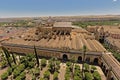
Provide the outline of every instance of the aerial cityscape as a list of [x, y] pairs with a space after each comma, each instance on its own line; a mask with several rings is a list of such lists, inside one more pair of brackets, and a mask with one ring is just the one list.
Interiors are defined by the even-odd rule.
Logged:
[[120, 0], [110, 0], [106, 1], [102, 0], [101, 1], [95, 0], [91, 1], [85, 0], [75, 1], [71, 0], [67, 0], [55, 1], [57, 0], [49, 1], [45, 0], [35, 1], [32, 0], [26, 1], [23, 0], [19, 1], [12, 0], [14, 1], [1, 1], [0, 6], [0, 46], [0, 80], [120, 80], [120, 9]]

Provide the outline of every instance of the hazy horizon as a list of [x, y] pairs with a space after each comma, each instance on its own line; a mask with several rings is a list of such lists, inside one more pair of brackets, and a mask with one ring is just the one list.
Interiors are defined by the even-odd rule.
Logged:
[[88, 0], [58, 0], [60, 1], [56, 0], [36, 0], [38, 1], [32, 0], [22, 0], [18, 1], [14, 0], [10, 1], [6, 0], [2, 0], [0, 3], [0, 18], [4, 18], [25, 17], [35, 17], [52, 16], [78, 16], [95, 15], [120, 15], [120, 0], [90, 0], [92, 1]]

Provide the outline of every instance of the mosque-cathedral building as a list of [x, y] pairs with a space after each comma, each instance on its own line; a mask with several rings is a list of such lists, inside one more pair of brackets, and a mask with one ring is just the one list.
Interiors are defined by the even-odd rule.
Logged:
[[[99, 26], [101, 27], [93, 27], [88, 26], [87, 30], [81, 28], [76, 26], [73, 26], [71, 22], [54, 22], [52, 23], [44, 23], [36, 25], [36, 27], [30, 28], [24, 33], [20, 36], [17, 38], [13, 38], [6, 41], [4, 41], [1, 43], [3, 47], [4, 47], [9, 51], [13, 53], [19, 54], [23, 55], [22, 54], [34, 53], [34, 45], [36, 48], [36, 50], [39, 57], [47, 57], [45, 58], [55, 57], [59, 59], [62, 59], [63, 61], [72, 59], [74, 57], [78, 62], [82, 62], [83, 60], [83, 47], [86, 46], [85, 58], [85, 62], [94, 64], [98, 64], [101, 68], [105, 74], [107, 78], [107, 80], [119, 80], [120, 78], [120, 67], [119, 67], [120, 65], [118, 61], [112, 56], [112, 54], [105, 49], [98, 40], [104, 41], [104, 42], [108, 43], [109, 47], [111, 45], [110, 40], [112, 40], [114, 38], [118, 40], [119, 38], [119, 33], [114, 33], [115, 29], [117, 29], [118, 32], [120, 27], [114, 29], [106, 28]], [[108, 38], [113, 38], [109, 40]], [[113, 28], [112, 26], [111, 28]], [[112, 31], [110, 31], [111, 29]], [[114, 43], [115, 45], [115, 42]]]
[[55, 22], [54, 24], [45, 26], [38, 25], [38, 26], [34, 28], [30, 28], [30, 29], [26, 31], [26, 33], [22, 35], [23, 36], [18, 39], [11, 39], [2, 43], [2, 45], [8, 49], [10, 51], [15, 53], [19, 53], [23, 54], [32, 53], [34, 52], [34, 48], [33, 50], [34, 45], [35, 45], [39, 56], [48, 57], [55, 57], [61, 59], [68, 59], [68, 60], [72, 58], [73, 57], [75, 57], [78, 61], [82, 61], [83, 46], [85, 45], [87, 48], [85, 59], [87, 62], [91, 62], [91, 63], [95, 62], [99, 62], [100, 56], [103, 52], [106, 52], [106, 50], [95, 38], [92, 34], [85, 30], [81, 28], [76, 28], [76, 26], [72, 26], [72, 23], [70, 22]]

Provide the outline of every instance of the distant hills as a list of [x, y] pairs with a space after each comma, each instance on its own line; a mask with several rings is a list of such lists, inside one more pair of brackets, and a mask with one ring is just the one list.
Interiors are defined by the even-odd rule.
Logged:
[[44, 17], [28, 17], [14, 18], [0, 18], [0, 22], [13, 22], [19, 20], [39, 20], [37, 21], [42, 20], [48, 20], [61, 21], [69, 21], [73, 22], [80, 21], [99, 21], [103, 20], [101, 21], [106, 20], [120, 20], [120, 15], [91, 15], [89, 16], [50, 16], [46, 17], [48, 16]]

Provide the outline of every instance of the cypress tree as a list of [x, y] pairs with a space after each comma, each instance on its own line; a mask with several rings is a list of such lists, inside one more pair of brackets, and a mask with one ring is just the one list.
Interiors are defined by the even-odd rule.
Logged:
[[87, 48], [84, 44], [83, 47], [83, 58], [82, 62], [83, 60], [82, 67], [82, 80], [84, 77], [83, 73], [84, 75], [84, 69], [83, 71], [84, 66], [84, 62], [86, 51]]
[[6, 57], [8, 63], [10, 67], [12, 67], [10, 62], [9, 59], [10, 55], [7, 49], [3, 47], [2, 46], [2, 50], [3, 50]]
[[36, 49], [35, 45], [34, 44], [34, 51], [37, 63], [38, 68], [39, 66], [39, 60]]

